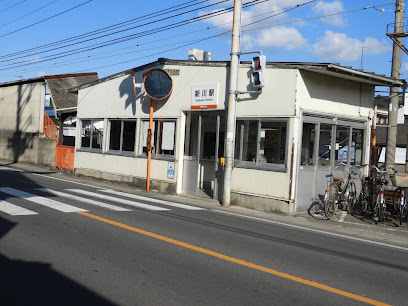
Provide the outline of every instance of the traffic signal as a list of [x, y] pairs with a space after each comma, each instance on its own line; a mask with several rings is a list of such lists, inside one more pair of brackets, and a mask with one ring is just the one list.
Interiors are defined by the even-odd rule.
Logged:
[[266, 57], [263, 55], [259, 55], [252, 58], [252, 67], [251, 80], [252, 86], [256, 88], [260, 88], [264, 87], [264, 78], [266, 62]]

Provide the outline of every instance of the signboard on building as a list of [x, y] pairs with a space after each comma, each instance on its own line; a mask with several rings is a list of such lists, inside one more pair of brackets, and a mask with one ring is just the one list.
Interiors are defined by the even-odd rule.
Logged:
[[210, 84], [203, 84], [192, 86], [192, 92], [191, 109], [196, 109], [217, 108], [218, 106], [218, 89], [219, 83], [212, 83]]
[[[347, 163], [348, 155], [348, 146], [344, 146], [338, 150], [338, 155], [337, 160], [344, 163]], [[353, 163], [355, 162], [355, 158], [356, 152], [355, 147], [353, 147], [352, 146], [351, 151], [350, 161]]]

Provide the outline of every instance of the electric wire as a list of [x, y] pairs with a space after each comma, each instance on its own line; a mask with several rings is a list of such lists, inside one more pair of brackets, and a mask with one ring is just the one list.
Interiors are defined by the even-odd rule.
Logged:
[[76, 6], [59, 13], [37, 22], [16, 30], [9, 32], [5, 34], [0, 35], [0, 38], [3, 37], [13, 34], [34, 26], [54, 18], [71, 11], [80, 7], [88, 3], [93, 1], [94, 0], [89, 0]]
[[[215, 35], [206, 38], [193, 41], [186, 44], [163, 51], [147, 55], [147, 56], [140, 57], [135, 59], [131, 59], [124, 61], [111, 64], [98, 67], [90, 69], [93, 70], [100, 69], [122, 64], [137, 60], [138, 60], [160, 54], [172, 51], [178, 49], [183, 48], [189, 45], [206, 40], [213, 39], [213, 38], [228, 34], [232, 31], [229, 30], [228, 31]], [[289, 9], [285, 10], [285, 12], [292, 10], [298, 7], [299, 6], [296, 6]], [[281, 12], [275, 15], [276, 16], [283, 13], [284, 12]], [[78, 72], [80, 72], [87, 71], [85, 70], [81, 71]], [[316, 1], [315, 0], [313, 1], [309, 1], [312, 2]], [[302, 4], [302, 6], [305, 5], [305, 4]], [[307, 3], [306, 4], [309, 4], [309, 2]]]
[[[319, 18], [327, 17], [326, 16], [325, 14], [324, 16], [320, 16]], [[299, 6], [295, 6], [290, 9], [292, 9], [296, 8]], [[305, 4], [306, 3], [302, 4], [305, 5]], [[342, 12], [345, 13], [347, 12]], [[255, 30], [254, 28], [253, 30]], [[222, 33], [221, 35], [223, 35]], [[110, 65], [109, 64], [109, 66], [110, 66]]]
[[[293, 21], [289, 22], [266, 26], [249, 29], [243, 30], [243, 32], [255, 31], [256, 30], [276, 26], [291, 24], [298, 22], [302, 22], [317, 19], [328, 17], [336, 15], [351, 13], [364, 10], [365, 8], [359, 9], [354, 10], [346, 11], [330, 14], [314, 17], [303, 19]], [[125, 63], [154, 55], [150, 53], [150, 55], [135, 59], [131, 59], [123, 62], [119, 62], [108, 65], [102, 66], [95, 68], [87, 69], [89, 70], [98, 69], [102, 69], [108, 67]], [[207, 38], [203, 38], [196, 41], [192, 41], [187, 44], [188, 45], [193, 43], [202, 41], [214, 38], [220, 36], [225, 35], [230, 33], [232, 31], [228, 31], [223, 33], [212, 36]], [[231, 23], [222, 23], [224, 24], [219, 24], [211, 27], [207, 27], [203, 29], [191, 32], [193, 33], [210, 29], [224, 26]], [[178, 47], [169, 49], [165, 51], [159, 52], [159, 54], [164, 53], [180, 48], [187, 46], [185, 45]], [[187, 35], [190, 33], [184, 33], [184, 34], [172, 36], [173, 37]], [[262, 21], [260, 20], [255, 22], [247, 25], [250, 25]], [[65, 62], [61, 66], [70, 65]], [[270, 14], [271, 13], [265, 13], [261, 15]], [[389, 4], [384, 4], [384, 6]], [[125, 47], [121, 49], [126, 49]], [[49, 66], [54, 66], [53, 64]], [[143, 44], [139, 44], [138, 46]], [[110, 52], [114, 52], [114, 50]], [[140, 52], [142, 51], [144, 50], [140, 50]], [[152, 43], [154, 42], [149, 42]], [[5, 74], [0, 74], [3, 75]]]
[[[233, 7], [228, 8], [209, 13], [201, 16], [188, 19], [174, 24], [170, 26], [168, 25], [162, 26], [158, 28], [114, 39], [100, 43], [92, 46], [88, 46], [80, 48], [77, 48], [73, 51], [67, 51], [52, 55], [42, 58], [41, 62], [42, 62], [81, 53], [108, 46], [130, 40], [153, 34], [164, 31], [168, 31], [175, 28], [200, 21], [232, 11]], [[10, 68], [10, 66], [14, 68], [22, 67], [28, 65], [27, 60], [26, 60], [1, 66], [0, 71]], [[245, 7], [249, 7], [253, 5], [258, 4], [265, 2], [270, 0], [254, 0], [244, 4]], [[0, 63], [10, 61], [9, 59], [7, 60], [0, 61]], [[38, 53], [27, 55], [28, 56], [38, 55]], [[225, 0], [222, 2], [229, 1]]]
[[[275, 16], [279, 15], [305, 5], [318, 1], [319, 0], [312, 0], [301, 5], [297, 5], [293, 7], [287, 9], [274, 15]], [[215, 35], [212, 36], [205, 39], [204, 40], [206, 40], [221, 36], [232, 32], [229, 30], [222, 33]], [[188, 44], [181, 46], [169, 49], [163, 52], [167, 52], [171, 51], [191, 45], [191, 43], [188, 43]], [[102, 66], [100, 67], [90, 69], [92, 70], [106, 68], [115, 65], [115, 64], [111, 64], [109, 65]], [[144, 57], [137, 59], [132, 59], [117, 63], [116, 64], [121, 64], [130, 62], [131, 61], [138, 60], [144, 58]], [[261, 21], [257, 21], [249, 24], [247, 25], [251, 25]], [[149, 57], [153, 55], [150, 54], [149, 55], [145, 57]], [[203, 41], [203, 40], [199, 40], [199, 42]], [[162, 52], [158, 53], [161, 54]], [[82, 72], [84, 71], [79, 71]]]
[[[174, 6], [149, 14], [144, 15], [130, 20], [99, 29], [78, 35], [64, 39], [55, 42], [47, 43], [46, 45], [42, 45], [24, 50], [0, 56], [0, 58], [14, 56], [26, 53], [30, 51], [36, 50], [38, 49], [47, 48], [51, 46], [62, 44], [62, 43], [80, 39], [86, 37], [87, 37], [108, 31], [112, 29], [117, 29], [115, 28], [121, 27], [131, 22], [135, 22], [135, 20], [140, 21], [156, 17], [156, 15], [164, 14], [168, 14], [170, 12], [176, 11], [192, 5], [196, 5], [198, 4], [192, 2], [197, 2], [202, 3], [210, 0], [192, 0], [179, 5]], [[173, 7], [173, 11], [166, 12], [164, 11], [172, 9]], [[189, 5], [184, 7], [184, 5], [189, 3], [193, 3]], [[183, 6], [181, 9], [180, 6]]]
[[27, 1], [28, 0], [24, 0], [22, 1], [21, 1], [4, 9], [0, 10], [0, 13], [12, 8], [22, 3]]
[[[223, 0], [218, 2], [202, 7], [196, 9], [181, 13], [168, 17], [157, 20], [134, 27], [127, 29], [108, 34], [93, 38], [80, 42], [81, 43], [90, 42], [88, 41], [99, 39], [108, 36], [120, 33], [121, 32], [126, 31], [144, 26], [155, 23], [160, 21], [167, 20], [170, 18], [177, 17], [183, 14], [189, 13], [216, 5], [222, 3], [230, 1], [228, 0]], [[37, 55], [40, 53], [44, 53], [67, 47], [73, 46], [79, 43], [71, 43], [73, 44], [66, 45], [61, 47], [50, 49], [40, 52], [38, 52], [26, 55], [23, 57], [19, 57], [9, 58], [0, 62], [11, 61], [15, 61], [22, 58]], [[220, 14], [224, 11], [229, 11], [233, 10], [233, 7], [229, 7], [229, 8], [210, 13], [203, 16], [192, 18], [189, 20], [177, 23], [179, 26], [183, 23], [197, 22], [193, 20], [208, 18], [205, 16], [216, 15]], [[249, 2], [248, 2], [243, 5], [244, 8], [249, 7], [255, 4], [258, 4], [269, 1], [271, 0], [254, 0]], [[133, 35], [126, 36], [122, 38], [118, 38], [114, 40], [108, 41], [106, 42], [108, 43], [122, 39], [126, 39], [132, 37], [134, 37], [130, 39], [138, 38], [138, 36], [132, 36], [138, 34], [131, 34]], [[0, 58], [9, 57], [17, 54], [15, 53], [11, 54], [0, 56]], [[174, 27], [168, 28], [170, 27], [166, 26], [161, 28], [165, 31]], [[88, 48], [89, 47], [84, 47], [81, 49]]]
[[54, 0], [36, 9], [35, 10], [28, 13], [15, 19], [8, 22], [4, 24], [0, 25], [0, 29], [1, 28], [5, 26], [15, 22], [36, 12], [48, 6], [57, 1], [58, 0]]

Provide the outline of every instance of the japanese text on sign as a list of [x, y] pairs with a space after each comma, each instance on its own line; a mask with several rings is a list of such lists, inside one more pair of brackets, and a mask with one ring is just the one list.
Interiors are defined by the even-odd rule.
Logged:
[[192, 98], [191, 107], [192, 109], [209, 108], [217, 108], [218, 106], [218, 83], [213, 83], [211, 84], [204, 84], [193, 86], [192, 87]]

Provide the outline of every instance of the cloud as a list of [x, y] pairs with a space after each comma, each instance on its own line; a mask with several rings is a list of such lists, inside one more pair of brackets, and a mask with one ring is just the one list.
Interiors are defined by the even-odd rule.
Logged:
[[[281, 23], [288, 18], [288, 14], [283, 11], [298, 4], [298, 0], [274, 0], [255, 5], [243, 10], [241, 18], [242, 24], [242, 29], [241, 44], [243, 49], [252, 49], [254, 46], [273, 49], [278, 48], [283, 48], [286, 50], [291, 50], [297, 48], [306, 44], [306, 40], [296, 28], [283, 26], [271, 27], [271, 20], [274, 24]], [[233, 12], [224, 14], [207, 19], [202, 21], [218, 27], [221, 31], [232, 30]], [[209, 13], [209, 11], [199, 13], [199, 16], [202, 16]], [[260, 29], [256, 31], [247, 31], [256, 28]], [[210, 12], [218, 12], [221, 9], [217, 9]]]
[[[328, 15], [341, 12], [344, 11], [343, 1], [335, 0], [331, 2], [324, 1], [320, 1], [314, 6], [314, 10], [317, 14]], [[332, 25], [340, 27], [342, 27], [345, 25], [345, 21], [341, 15], [333, 15], [333, 16], [322, 18], [321, 20], [326, 23]]]
[[265, 48], [283, 48], [287, 50], [292, 50], [306, 45], [306, 40], [296, 28], [292, 27], [287, 27], [281, 26], [262, 30], [256, 38], [255, 43], [259, 46]]
[[45, 76], [47, 74], [43, 71], [39, 71], [38, 74], [39, 77]]
[[[257, 4], [243, 9], [241, 17], [242, 25], [244, 28], [248, 29], [256, 27], [260, 27], [270, 25], [272, 19], [276, 24], [284, 20], [289, 16], [284, 11], [284, 9], [291, 8], [298, 4], [298, 0], [276, 0], [274, 1], [269, 1]], [[203, 20], [203, 22], [207, 23], [213, 26], [219, 26], [221, 30], [232, 30], [233, 12], [230, 12]], [[199, 12], [199, 17], [209, 13], [214, 13], [223, 9], [217, 9], [210, 11], [203, 11]], [[233, 5], [233, 1], [229, 1], [224, 8], [230, 7]]]
[[326, 31], [324, 37], [315, 44], [313, 46], [314, 54], [321, 58], [328, 60], [351, 61], [355, 61], [361, 59], [362, 47], [364, 47], [364, 55], [376, 55], [385, 53], [390, 51], [392, 48], [388, 43], [388, 41], [384, 40], [380, 41], [374, 38], [367, 38], [363, 41], [349, 37], [343, 33], [335, 33], [331, 31]]
[[405, 72], [408, 71], [408, 62], [406, 62], [402, 64], [401, 69], [401, 70]]

